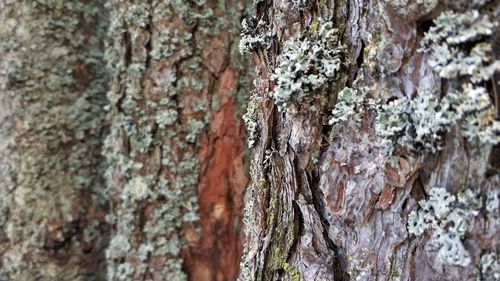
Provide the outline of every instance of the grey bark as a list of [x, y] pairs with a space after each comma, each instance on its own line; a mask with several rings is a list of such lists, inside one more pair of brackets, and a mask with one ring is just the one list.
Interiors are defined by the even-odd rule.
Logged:
[[[460, 124], [454, 123], [438, 133], [440, 149], [430, 151], [417, 145], [410, 148], [397, 142], [391, 155], [387, 156], [382, 138], [376, 131], [375, 125], [384, 105], [393, 100], [413, 100], [421, 91], [427, 91], [439, 99], [460, 87], [468, 77], [441, 78], [428, 63], [433, 59], [429, 53], [417, 51], [433, 20], [443, 12], [452, 10], [459, 14], [474, 7], [481, 14], [497, 20], [499, 9], [496, 1], [381, 1], [373, 0], [319, 1], [265, 1], [254, 1], [255, 17], [242, 32], [244, 50], [249, 52], [256, 69], [255, 87], [246, 117], [255, 146], [252, 150], [251, 181], [248, 191], [245, 212], [246, 239], [240, 280], [495, 280], [498, 276], [498, 196], [500, 185], [498, 170], [498, 147], [482, 143], [476, 138], [468, 139], [461, 135]], [[432, 187], [443, 187], [451, 194], [472, 191], [482, 207], [472, 210], [455, 208], [471, 216], [470, 226], [460, 240], [472, 260], [464, 266], [445, 263], [437, 257], [440, 249], [433, 241], [436, 230], [428, 229], [420, 236], [409, 232], [409, 216], [412, 211], [422, 212], [424, 207], [417, 202], [429, 199]], [[287, 42], [319, 41], [318, 26], [326, 21], [336, 28], [339, 44], [322, 43], [321, 48], [339, 48], [343, 56], [335, 77], [305, 93], [305, 87], [313, 87], [318, 80], [304, 81], [306, 73], [322, 73], [314, 67], [322, 58], [309, 62], [302, 72], [295, 72], [297, 57], [307, 56], [308, 50], [288, 55]], [[345, 88], [354, 89], [355, 94], [374, 101], [375, 105], [360, 104], [352, 107], [342, 122], [329, 123], [334, 108], [339, 108], [341, 99], [338, 94]], [[294, 76], [288, 83], [300, 81], [302, 88], [291, 94], [279, 88], [280, 78], [286, 78], [293, 72]], [[498, 56], [496, 26], [492, 36], [473, 36], [472, 46], [479, 42], [488, 42], [494, 46], [493, 61]], [[492, 76], [479, 84], [487, 88], [491, 104], [498, 100], [497, 84]], [[289, 69], [276, 73], [281, 60], [291, 60]], [[484, 260], [493, 259], [491, 267], [485, 266]], [[496, 201], [494, 206], [486, 207], [488, 200]], [[494, 114], [495, 108], [489, 105], [489, 114]], [[415, 136], [407, 131], [405, 137], [411, 139]], [[459, 28], [451, 22], [450, 30]], [[471, 47], [458, 46], [464, 50]]]

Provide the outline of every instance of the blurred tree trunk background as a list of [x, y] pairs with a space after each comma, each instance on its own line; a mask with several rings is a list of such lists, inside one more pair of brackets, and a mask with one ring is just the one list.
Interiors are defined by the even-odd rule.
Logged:
[[105, 151], [109, 164], [106, 175], [112, 204], [108, 219], [113, 228], [107, 253], [108, 267], [108, 280], [189, 280], [233, 280], [237, 278], [242, 245], [240, 218], [243, 194], [247, 181], [244, 163], [244, 123], [240, 122], [242, 109], [242, 95], [246, 94], [246, 72], [238, 53], [239, 24], [245, 7], [243, 1], [235, 0], [215, 1], [147, 1], [108, 1], [111, 18], [106, 55], [112, 74], [108, 98], [111, 104], [110, 119], [111, 128], [105, 144]]
[[0, 0], [0, 236], [0, 280], [103, 280], [106, 266], [103, 251], [106, 247], [109, 227], [102, 223], [104, 218], [103, 191], [105, 187], [103, 172], [105, 168], [101, 154], [102, 139], [105, 135], [103, 123], [106, 114], [103, 110], [106, 100], [104, 95], [107, 81], [103, 58], [103, 42], [106, 32], [106, 12], [100, 1], [20, 1]]
[[498, 73], [500, 4], [493, 0], [106, 0], [0, 0], [0, 281], [65, 280], [244, 281], [267, 280], [500, 280], [499, 240], [500, 140]]

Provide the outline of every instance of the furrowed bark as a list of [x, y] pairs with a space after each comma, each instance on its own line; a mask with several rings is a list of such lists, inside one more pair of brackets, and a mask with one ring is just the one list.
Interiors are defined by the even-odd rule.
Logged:
[[110, 116], [111, 132], [106, 141], [105, 154], [111, 164], [107, 173], [109, 192], [115, 203], [108, 218], [113, 227], [111, 242], [107, 252], [109, 280], [235, 280], [239, 272], [239, 258], [241, 254], [240, 219], [243, 191], [247, 181], [243, 159], [244, 153], [243, 125], [239, 122], [241, 94], [246, 92], [245, 69], [236, 48], [241, 14], [245, 10], [244, 1], [149, 1], [113, 0], [108, 3], [111, 15], [107, 58], [112, 76], [108, 97], [111, 102]]
[[[256, 69], [256, 80], [246, 118], [249, 127], [255, 128], [252, 155], [251, 174], [244, 219], [247, 238], [244, 251], [240, 280], [493, 280], [498, 272], [498, 197], [500, 180], [498, 172], [498, 145], [484, 144], [476, 138], [468, 139], [461, 134], [461, 123], [454, 123], [437, 133], [440, 148], [430, 152], [424, 145], [435, 147], [436, 143], [420, 143], [410, 148], [399, 139], [390, 155], [386, 153], [386, 144], [375, 126], [393, 100], [416, 100], [422, 91], [442, 101], [449, 92], [460, 91], [461, 83], [472, 83], [466, 75], [444, 79], [434, 72], [429, 62], [433, 59], [429, 52], [418, 52], [425, 33], [442, 12], [451, 10], [458, 14], [476, 8], [482, 17], [498, 18], [499, 8], [495, 1], [383, 1], [372, 0], [320, 1], [254, 1], [256, 19], [247, 21], [242, 33], [243, 51], [249, 52]], [[433, 187], [440, 187], [454, 195], [471, 191], [481, 207], [467, 209], [453, 208], [471, 221], [464, 235], [458, 239], [471, 260], [463, 265], [447, 264], [438, 257], [443, 247], [434, 242], [436, 230], [427, 229], [421, 236], [409, 232], [409, 216], [412, 211], [421, 212], [424, 207], [417, 204], [431, 197]], [[313, 44], [322, 48], [336, 48], [343, 54], [335, 76], [326, 76], [329, 80], [316, 88], [326, 50], [313, 53]], [[367, 99], [345, 112], [346, 118], [329, 123], [333, 109], [340, 106], [342, 89], [353, 91], [355, 98]], [[458, 46], [468, 52], [473, 45], [485, 42], [494, 46], [493, 61], [498, 55], [498, 40], [494, 36], [473, 36], [469, 46]], [[498, 89], [492, 76], [483, 82], [474, 84], [488, 90], [492, 104]], [[329, 37], [323, 43], [321, 27], [331, 24], [337, 37]], [[279, 88], [294, 83], [302, 83], [297, 91]], [[484, 260], [491, 257], [497, 268], [485, 266]], [[318, 55], [301, 66], [300, 57]], [[408, 130], [407, 137], [411, 139], [418, 133]], [[306, 40], [309, 48], [299, 49]], [[282, 61], [290, 61], [286, 68], [282, 67]], [[414, 119], [428, 122], [425, 116]], [[460, 27], [451, 21], [451, 29]], [[496, 202], [488, 206], [489, 199]], [[495, 109], [490, 106], [489, 115]], [[498, 32], [497, 24], [493, 32]]]
[[104, 115], [106, 74], [103, 70], [102, 55], [106, 20], [100, 1], [21, 1], [1, 0], [0, 5], [0, 280], [101, 280], [105, 279], [104, 251], [107, 229], [104, 223], [104, 210], [102, 193], [104, 188], [101, 148]]

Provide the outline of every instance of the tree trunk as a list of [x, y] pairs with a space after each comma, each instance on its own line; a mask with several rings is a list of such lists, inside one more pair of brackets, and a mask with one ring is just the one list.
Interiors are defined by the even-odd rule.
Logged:
[[106, 74], [103, 70], [102, 53], [105, 19], [101, 1], [67, 1], [61, 0], [39, 1], [22, 1], [0, 0], [0, 280], [100, 280], [104, 278], [104, 248], [106, 241], [106, 230], [102, 203], [104, 183], [102, 175], [101, 138], [103, 129]]
[[240, 280], [496, 280], [500, 277], [498, 226], [498, 195], [500, 186], [498, 146], [492, 146], [499, 142], [498, 90], [494, 75], [499, 70], [497, 38], [499, 9], [498, 1], [403, 1], [391, 0], [303, 1], [255, 1], [255, 18], [244, 20], [240, 50], [250, 54], [256, 70], [255, 88], [245, 117], [252, 147], [251, 177], [244, 214], [246, 238]]
[[156, 1], [113, 0], [108, 2], [111, 21], [106, 55], [112, 76], [108, 98], [111, 102], [110, 115], [111, 127], [105, 150], [110, 165], [107, 174], [110, 195], [114, 202], [108, 220], [113, 226], [112, 236], [107, 253], [109, 280], [235, 280], [239, 272], [239, 258], [241, 254], [240, 221], [243, 191], [247, 181], [243, 159], [244, 151], [243, 125], [240, 121], [241, 96], [246, 93], [245, 71], [237, 50], [238, 25], [244, 8], [243, 1], [230, 0], [220, 1]]

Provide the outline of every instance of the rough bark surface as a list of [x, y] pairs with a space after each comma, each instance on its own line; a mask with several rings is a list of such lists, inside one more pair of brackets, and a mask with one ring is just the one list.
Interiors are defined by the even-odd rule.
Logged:
[[[256, 80], [246, 119], [255, 143], [252, 154], [251, 177], [244, 219], [247, 238], [243, 258], [241, 280], [493, 280], [498, 277], [498, 257], [491, 258], [497, 269], [485, 269], [482, 257], [491, 253], [493, 257], [499, 247], [498, 230], [498, 196], [500, 185], [498, 173], [498, 150], [475, 139], [469, 140], [460, 135], [459, 125], [454, 124], [441, 133], [440, 149], [431, 152], [424, 149], [409, 149], [398, 144], [388, 157], [382, 139], [375, 130], [377, 110], [367, 107], [362, 111], [352, 112], [339, 124], [331, 125], [332, 110], [340, 101], [339, 92], [346, 87], [362, 92], [381, 106], [400, 99], [414, 99], [419, 91], [428, 91], [438, 98], [459, 87], [464, 78], [443, 79], [429, 66], [430, 54], [417, 51], [425, 33], [433, 24], [432, 20], [444, 11], [453, 10], [459, 13], [475, 7], [482, 14], [498, 19], [499, 7], [495, 1], [387, 1], [377, 0], [313, 1], [255, 0], [255, 20], [248, 20], [242, 32], [243, 51], [248, 51], [255, 65]], [[420, 210], [418, 202], [429, 197], [432, 187], [444, 187], [451, 195], [463, 191], [473, 191], [480, 202], [496, 201], [495, 206], [482, 205], [474, 214], [471, 225], [460, 240], [471, 259], [466, 266], [449, 265], [437, 258], [438, 249], [432, 242], [432, 230], [416, 237], [407, 230], [410, 212]], [[276, 95], [280, 80], [288, 73], [272, 76], [280, 66], [279, 59], [296, 62], [301, 53], [288, 54], [285, 45], [293, 40], [314, 42], [319, 35], [318, 26], [327, 21], [335, 28], [339, 44], [346, 47], [336, 76], [301, 98], [291, 98], [285, 106]], [[494, 78], [490, 77], [480, 84], [488, 89], [493, 103], [498, 97]], [[490, 42], [498, 51], [497, 35], [479, 37], [474, 40]], [[312, 61], [298, 75], [314, 72]], [[294, 71], [302, 65], [296, 64], [286, 70]]]
[[104, 249], [106, 242], [106, 231], [102, 201], [104, 182], [102, 174], [101, 140], [103, 128], [106, 78], [102, 62], [105, 15], [100, 1], [68, 1], [60, 0], [38, 1], [22, 1], [0, 0], [0, 280], [103, 280], [105, 273]]
[[239, 121], [241, 108], [239, 98], [246, 88], [245, 72], [237, 50], [240, 17], [245, 8], [242, 1], [186, 1], [182, 0], [158, 1], [111, 0], [108, 5], [111, 15], [107, 58], [112, 76], [108, 97], [111, 102], [110, 114], [111, 130], [106, 142], [105, 154], [111, 164], [107, 173], [109, 192], [114, 202], [108, 220], [114, 227], [107, 255], [109, 280], [234, 280], [238, 277], [241, 251], [240, 224], [243, 191], [247, 181], [243, 159], [244, 153], [243, 124]]

